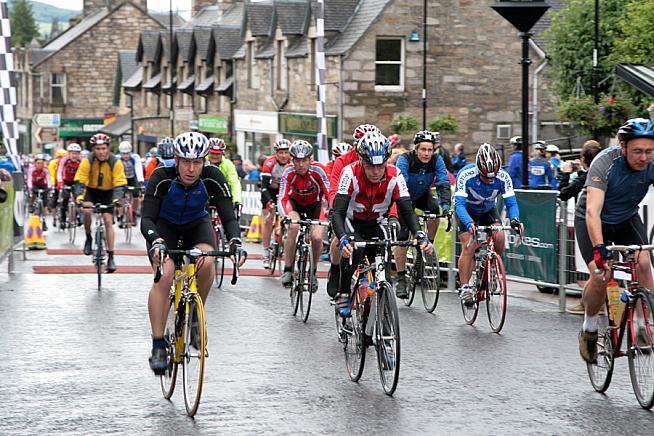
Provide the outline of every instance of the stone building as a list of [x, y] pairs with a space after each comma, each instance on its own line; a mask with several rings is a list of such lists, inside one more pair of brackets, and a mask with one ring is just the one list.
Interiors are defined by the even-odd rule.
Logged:
[[[173, 43], [177, 66], [171, 94], [174, 101], [175, 132], [195, 127], [210, 134], [229, 135], [237, 145], [239, 153], [252, 160], [270, 151], [270, 145], [279, 137], [315, 139], [316, 2], [311, 0], [217, 1], [194, 1], [195, 16], [174, 33]], [[400, 115], [410, 115], [422, 121], [422, 11], [412, 0], [325, 0], [325, 34], [328, 134], [331, 140], [349, 140], [354, 126], [363, 123], [374, 123], [387, 133], [391, 121]], [[460, 133], [445, 139], [473, 143], [490, 142], [504, 145], [512, 135], [520, 134], [520, 70], [521, 42], [512, 26], [490, 8], [494, 0], [441, 0], [429, 3], [428, 15], [427, 92], [428, 99], [427, 120], [449, 113], [460, 121]], [[161, 100], [165, 86], [157, 89], [155, 71], [167, 71], [166, 83], [170, 82], [170, 68], [164, 52], [156, 59], [145, 55], [158, 52], [149, 32], [143, 32], [139, 44], [144, 77], [134, 89], [135, 80], [124, 87], [141, 93], [140, 107], [134, 107], [137, 117], [162, 116], [159, 122], [145, 120], [143, 127], [155, 137], [171, 132], [166, 103], [151, 105], [147, 96]], [[532, 44], [532, 80], [536, 78], [532, 110], [539, 138], [557, 137], [553, 99], [543, 72], [546, 55], [542, 42], [537, 39]], [[205, 129], [208, 117], [215, 123], [224, 118], [228, 124], [222, 131]], [[230, 42], [233, 54], [221, 47], [221, 35]], [[541, 32], [548, 24], [546, 16], [537, 26]], [[408, 134], [403, 143], [412, 141]], [[228, 30], [236, 36], [226, 37]]]
[[[50, 145], [56, 142], [85, 141], [109, 120], [128, 111], [120, 86], [116, 87], [117, 77], [120, 73], [120, 49], [136, 47], [142, 31], [164, 29], [163, 25], [147, 13], [145, 0], [84, 0], [83, 19], [48, 42], [42, 48], [16, 49], [17, 91], [18, 99], [17, 114], [20, 121], [22, 151], [41, 151], [44, 145]], [[35, 114], [54, 114], [59, 121], [58, 129], [48, 124], [44, 126], [33, 125], [30, 121]]]

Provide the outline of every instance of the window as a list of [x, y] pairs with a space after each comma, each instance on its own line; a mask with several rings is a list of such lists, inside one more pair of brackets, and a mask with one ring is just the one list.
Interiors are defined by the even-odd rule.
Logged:
[[377, 38], [376, 45], [375, 72], [375, 86], [377, 90], [403, 90], [403, 38]]
[[50, 88], [50, 101], [52, 105], [66, 105], [66, 77], [65, 73], [51, 73]]
[[277, 90], [286, 90], [287, 74], [287, 60], [286, 58], [284, 41], [282, 40], [277, 41], [276, 60], [275, 66], [276, 74], [275, 81]]

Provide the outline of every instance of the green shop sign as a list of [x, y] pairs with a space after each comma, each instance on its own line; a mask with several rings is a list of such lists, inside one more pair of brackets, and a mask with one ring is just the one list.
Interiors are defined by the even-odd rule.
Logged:
[[227, 120], [225, 116], [216, 116], [200, 115], [198, 121], [198, 131], [221, 133], [228, 133]]
[[[318, 121], [316, 115], [305, 114], [279, 113], [279, 132], [284, 135], [293, 135], [313, 137], [317, 137], [318, 125]], [[337, 116], [327, 116], [327, 136], [332, 138], [337, 136]]]
[[104, 126], [104, 118], [83, 118], [79, 119], [63, 118], [62, 117], [59, 129], [59, 138], [78, 137], [89, 138], [96, 133]]

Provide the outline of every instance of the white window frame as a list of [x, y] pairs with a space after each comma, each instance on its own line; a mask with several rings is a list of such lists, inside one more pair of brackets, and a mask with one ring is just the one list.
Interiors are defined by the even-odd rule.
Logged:
[[[50, 73], [50, 89], [49, 96], [51, 105], [59, 105], [59, 103], [54, 103], [54, 95], [53, 88], [61, 88], [62, 96], [62, 105], [67, 105], [67, 77], [65, 72], [61, 72], [59, 73]], [[55, 75], [61, 75], [62, 79], [62, 83], [55, 84], [53, 78], [54, 80]]]
[[377, 41], [382, 40], [391, 40], [400, 41], [401, 47], [400, 49], [401, 57], [400, 61], [378, 61], [375, 57], [375, 76], [374, 80], [376, 81], [376, 65], [400, 65], [399, 76], [399, 85], [379, 85], [375, 84], [375, 91], [394, 92], [404, 92], [405, 54], [405, 41], [403, 37], [378, 36], [375, 41], [375, 49]]

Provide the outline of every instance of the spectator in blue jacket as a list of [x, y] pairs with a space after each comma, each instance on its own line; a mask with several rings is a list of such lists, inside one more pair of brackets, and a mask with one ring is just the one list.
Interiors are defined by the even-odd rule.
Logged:
[[464, 154], [464, 145], [461, 143], [457, 143], [454, 147], [452, 157], [452, 164], [454, 172], [455, 178], [460, 169], [464, 167], [467, 163]]
[[518, 189], [522, 188], [522, 141], [522, 136], [515, 136], [510, 139], [510, 143], [514, 150], [509, 157], [509, 161], [508, 172], [512, 181], [514, 189]]

